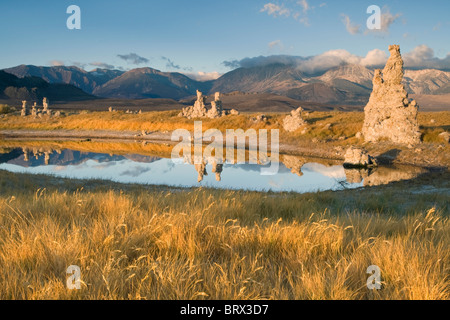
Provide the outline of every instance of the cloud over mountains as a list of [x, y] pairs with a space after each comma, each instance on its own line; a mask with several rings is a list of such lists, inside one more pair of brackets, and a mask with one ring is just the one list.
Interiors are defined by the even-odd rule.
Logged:
[[118, 54], [117, 56], [121, 59], [126, 61], [128, 63], [138, 65], [149, 62], [149, 59], [146, 58], [138, 55], [135, 53], [130, 53], [128, 54], [122, 55]]
[[[249, 68], [274, 64], [294, 65], [299, 71], [312, 74], [325, 71], [331, 68], [348, 64], [354, 64], [372, 68], [380, 67], [384, 66], [388, 58], [388, 53], [379, 49], [375, 49], [368, 52], [366, 56], [359, 56], [342, 49], [331, 50], [319, 55], [307, 57], [282, 55], [262, 56], [251, 58], [248, 57], [241, 60], [233, 60], [225, 61], [221, 64], [231, 69], [235, 69], [240, 67]], [[434, 50], [425, 45], [420, 45], [410, 52], [404, 54], [405, 67], [415, 69], [432, 68], [442, 70], [450, 70], [450, 54], [445, 58], [441, 59], [434, 56]]]
[[103, 69], [115, 69], [114, 65], [109, 64], [102, 62], [91, 62], [93, 63], [89, 63], [89, 65], [97, 67]]
[[425, 45], [420, 45], [410, 52], [403, 55], [405, 66], [412, 69], [421, 69], [426, 68], [444, 70], [450, 70], [450, 53], [448, 53], [446, 57], [442, 59], [436, 57], [433, 49]]

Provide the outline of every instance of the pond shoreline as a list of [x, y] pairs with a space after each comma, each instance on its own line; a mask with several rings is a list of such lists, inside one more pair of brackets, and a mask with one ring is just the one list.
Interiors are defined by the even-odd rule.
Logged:
[[[405, 147], [386, 142], [380, 142], [378, 143], [366, 143], [362, 145], [365, 148], [382, 164], [394, 164], [415, 166], [432, 170], [446, 171], [450, 169], [450, 154], [448, 146], [433, 144], [423, 144], [413, 147]], [[171, 132], [154, 132], [144, 135], [135, 131], [88, 130], [30, 130], [0, 130], [0, 140], [7, 140], [23, 139], [34, 140], [72, 140], [85, 139], [86, 141], [95, 140], [147, 142], [154, 143], [175, 144], [178, 142], [171, 141]], [[341, 146], [325, 142], [321, 143], [313, 142], [302, 145], [296, 145], [281, 142], [279, 150], [280, 154], [319, 158], [332, 160], [343, 161], [345, 152], [348, 146]]]

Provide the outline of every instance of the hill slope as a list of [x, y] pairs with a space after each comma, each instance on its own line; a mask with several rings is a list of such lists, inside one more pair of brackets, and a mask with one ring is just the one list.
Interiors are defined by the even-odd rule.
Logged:
[[50, 83], [60, 83], [73, 85], [88, 93], [93, 93], [94, 89], [115, 78], [123, 74], [123, 71], [116, 70], [98, 69], [88, 72], [80, 68], [73, 66], [64, 66], [44, 67], [29, 65], [21, 65], [16, 67], [5, 69], [3, 70], [20, 78], [32, 76], [41, 78]]
[[181, 99], [195, 94], [197, 89], [207, 91], [210, 87], [208, 83], [196, 81], [180, 73], [169, 73], [150, 68], [139, 68], [127, 72], [109, 81], [103, 85], [96, 88], [93, 93], [98, 96], [111, 98], [134, 99], [159, 98]]
[[21, 79], [11, 74], [1, 71], [0, 72], [0, 99], [17, 101], [24, 100], [40, 100], [46, 97], [52, 101], [66, 100], [71, 101], [78, 101], [82, 100], [93, 99], [94, 97], [84, 92], [80, 89], [74, 86], [65, 84], [51, 84], [41, 78], [35, 77], [26, 77]]

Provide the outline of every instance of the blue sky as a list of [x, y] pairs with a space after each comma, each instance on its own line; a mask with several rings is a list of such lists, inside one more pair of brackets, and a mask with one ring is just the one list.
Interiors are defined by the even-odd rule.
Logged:
[[[410, 53], [410, 63], [421, 64], [423, 59], [441, 63], [450, 53], [450, 0], [413, 1], [397, 0], [391, 1], [337, 0], [228, 0], [224, 1], [208, 0], [121, 1], [107, 0], [58, 0], [24, 1], [2, 0], [0, 4], [0, 69], [22, 64], [47, 65], [57, 64], [78, 65], [90, 70], [98, 66], [103, 66], [126, 69], [149, 66], [164, 71], [174, 71], [196, 74], [204, 72], [206, 78], [209, 74], [226, 72], [231, 70], [222, 63], [228, 61], [240, 62], [244, 58], [270, 55], [319, 56], [328, 51], [341, 49], [352, 55], [363, 58], [372, 50], [377, 49], [387, 53], [388, 44], [399, 43], [403, 53]], [[368, 32], [366, 25], [368, 6], [374, 4], [383, 8], [383, 31]], [[67, 7], [74, 4], [81, 8], [81, 30], [70, 30], [66, 28]], [[131, 53], [143, 58], [133, 62]]]

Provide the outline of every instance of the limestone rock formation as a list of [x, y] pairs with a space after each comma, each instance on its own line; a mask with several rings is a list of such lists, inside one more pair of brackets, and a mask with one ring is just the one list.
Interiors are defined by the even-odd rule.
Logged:
[[213, 119], [223, 117], [227, 115], [240, 115], [239, 111], [234, 109], [230, 110], [224, 110], [221, 99], [221, 95], [220, 92], [216, 92], [214, 101], [211, 102], [211, 109], [207, 110], [205, 103], [206, 98], [201, 92], [197, 90], [197, 99], [194, 105], [189, 107], [183, 108], [181, 112], [177, 115], [180, 117], [184, 117], [189, 119], [200, 118], [208, 118]]
[[49, 105], [48, 100], [45, 96], [43, 99], [43, 108], [42, 112], [45, 114], [51, 115], [51, 111], [48, 109]]
[[207, 112], [207, 117], [213, 119], [222, 117], [224, 113], [223, 112], [222, 102], [221, 99], [220, 92], [216, 92], [215, 95], [215, 100], [211, 102], [211, 104], [212, 108]]
[[37, 117], [38, 113], [37, 103], [35, 101], [32, 107], [31, 112], [32, 116]]
[[418, 106], [415, 100], [410, 101], [408, 95], [402, 82], [404, 74], [403, 63], [399, 45], [393, 45], [388, 47], [391, 55], [383, 71], [379, 70], [375, 70], [373, 81], [373, 90], [369, 102], [365, 108], [365, 119], [362, 134], [364, 135], [365, 141], [374, 142], [384, 138], [396, 143], [403, 144], [416, 144], [420, 143], [420, 137], [419, 126], [417, 118], [418, 112]]
[[260, 114], [255, 117], [251, 118], [252, 122], [257, 123], [255, 124], [260, 123], [266, 123], [268, 121], [268, 117], [264, 114]]
[[299, 108], [291, 112], [291, 114], [284, 119], [283, 122], [283, 127], [285, 131], [290, 132], [294, 132], [299, 129], [299, 128], [305, 124], [305, 122], [302, 117], [303, 108], [299, 107]]
[[203, 96], [203, 93], [197, 90], [197, 99], [194, 105], [194, 106], [183, 108], [182, 113], [179, 115], [189, 119], [200, 118], [205, 118], [207, 114], [207, 110], [205, 104], [206, 97]]
[[22, 100], [22, 105], [21, 116], [25, 116], [29, 115], [29, 109], [27, 105], [27, 101], [25, 99], [23, 102]]
[[360, 148], [355, 147], [351, 147], [346, 151], [344, 165], [345, 168], [364, 167], [370, 167], [377, 166], [377, 164], [376, 160], [372, 157], [364, 150]]
[[441, 138], [444, 142], [449, 143], [450, 141], [450, 134], [448, 132], [444, 132], [440, 134], [439, 133], [439, 138]]

